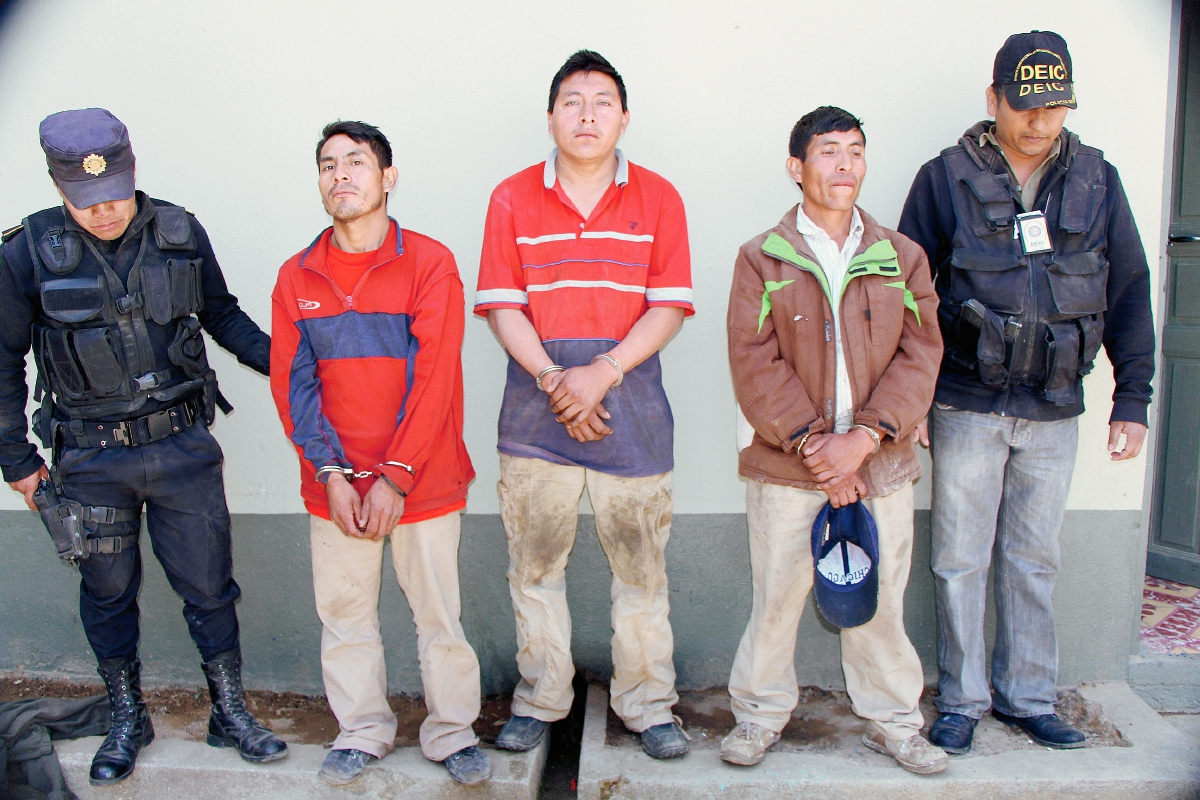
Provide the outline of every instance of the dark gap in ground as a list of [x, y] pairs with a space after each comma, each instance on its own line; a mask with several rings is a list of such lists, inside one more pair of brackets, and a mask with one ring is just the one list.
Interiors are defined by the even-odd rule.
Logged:
[[573, 680], [574, 701], [567, 717], [552, 724], [549, 733], [550, 739], [546, 765], [539, 791], [539, 800], [574, 800], [577, 796], [577, 781], [587, 699], [588, 681], [582, 672], [577, 672]]

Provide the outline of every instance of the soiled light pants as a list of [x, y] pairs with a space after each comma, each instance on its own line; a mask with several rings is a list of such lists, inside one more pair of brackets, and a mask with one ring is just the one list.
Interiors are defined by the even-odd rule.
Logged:
[[[309, 519], [317, 613], [323, 625], [321, 648], [322, 669], [328, 702], [341, 728], [334, 749], [357, 749], [380, 758], [392, 751], [398, 722], [387, 701], [387, 676], [378, 612], [384, 543], [345, 536], [334, 523], [314, 515]], [[428, 715], [420, 727], [421, 752], [430, 760], [441, 761], [458, 750], [479, 743], [471, 726], [480, 712], [480, 671], [475, 653], [466, 640], [460, 622], [460, 601], [457, 557], [460, 537], [460, 515], [457, 511], [429, 520], [397, 526], [390, 535], [395, 572], [413, 613], [417, 634], [417, 652]]]
[[[732, 710], [738, 723], [751, 722], [777, 732], [783, 730], [799, 700], [794, 663], [798, 625], [813, 582], [814, 567], [811, 552], [811, 528], [827, 497], [823, 492], [804, 490], [750, 480], [747, 486], [747, 509], [753, 586], [751, 618], [739, 645], [729, 683]], [[903, 627], [903, 598], [909, 574], [913, 534], [913, 490], [910, 482], [888, 496], [864, 500], [877, 525], [880, 552], [878, 608], [873, 618], [862, 626], [841, 631], [842, 667], [854, 714], [876, 723], [887, 738], [901, 741], [919, 733], [923, 720], [918, 705], [924, 683], [921, 662]]]
[[611, 706], [629, 729], [637, 732], [672, 721], [671, 708], [677, 701], [664, 552], [669, 536], [672, 513], [671, 473], [639, 478], [618, 477], [588, 469], [501, 454], [498, 493], [510, 554], [508, 578], [516, 622], [518, 667], [521, 677], [512, 702], [512, 714], [550, 722], [567, 717], [573, 700], [572, 681], [575, 670], [570, 650], [571, 620], [566, 598], [565, 569], [576, 535], [578, 502], [586, 485], [594, 513], [597, 532], [612, 571], [611, 606], [613, 675], [610, 687]]

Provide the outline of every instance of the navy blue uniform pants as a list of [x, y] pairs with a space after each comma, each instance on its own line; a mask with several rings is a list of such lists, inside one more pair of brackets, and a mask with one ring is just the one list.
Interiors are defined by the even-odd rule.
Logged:
[[[232, 576], [230, 521], [225, 499], [222, 475], [223, 456], [219, 445], [201, 421], [175, 435], [149, 444], [131, 447], [63, 449], [58, 468], [65, 496], [86, 505], [138, 509], [144, 505], [151, 547], [173, 589], [183, 598], [185, 621], [204, 661], [238, 646], [238, 625], [234, 603], [241, 591]], [[137, 599], [142, 577], [140, 543], [116, 554], [94, 554], [81, 562], [80, 616], [88, 639], [98, 659], [131, 658], [136, 655], [139, 636], [139, 611]], [[120, 536], [140, 532], [140, 518], [133, 521], [90, 526], [89, 537]]]

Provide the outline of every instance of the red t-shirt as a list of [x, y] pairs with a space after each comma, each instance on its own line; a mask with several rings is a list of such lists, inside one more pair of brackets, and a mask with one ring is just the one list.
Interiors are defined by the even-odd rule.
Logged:
[[[328, 249], [327, 262], [331, 276], [338, 287], [347, 295], [354, 295], [359, 282], [368, 269], [376, 260], [380, 250], [358, 253], [339, 250], [331, 241]], [[393, 253], [395, 246], [395, 235], [390, 230], [388, 236], [380, 249], [387, 249], [390, 240]]]

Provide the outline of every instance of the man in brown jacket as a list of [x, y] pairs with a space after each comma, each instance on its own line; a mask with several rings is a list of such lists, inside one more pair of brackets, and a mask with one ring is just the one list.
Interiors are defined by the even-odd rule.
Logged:
[[747, 481], [747, 510], [753, 580], [753, 611], [735, 659], [729, 686], [737, 726], [724, 739], [720, 756], [730, 764], [758, 764], [788, 721], [798, 699], [794, 662], [796, 631], [814, 577], [810, 530], [826, 500], [835, 508], [861, 500], [874, 518], [878, 533], [878, 606], [869, 622], [841, 632], [843, 670], [854, 712], [868, 721], [863, 743], [916, 773], [933, 773], [946, 769], [947, 756], [919, 735], [923, 720], [917, 704], [924, 684], [921, 663], [903, 628], [903, 595], [909, 572], [913, 531], [913, 481], [919, 474], [914, 431], [931, 404], [942, 348], [936, 313], [937, 301], [923, 250], [904, 236], [883, 228], [855, 206], [865, 172], [865, 140], [859, 120], [839, 108], [822, 107], [803, 117], [792, 131], [786, 167], [803, 192], [803, 204], [788, 211], [776, 227], [742, 246], [736, 262], [728, 314], [729, 355], [738, 404], [754, 433], [739, 455], [740, 473]]

